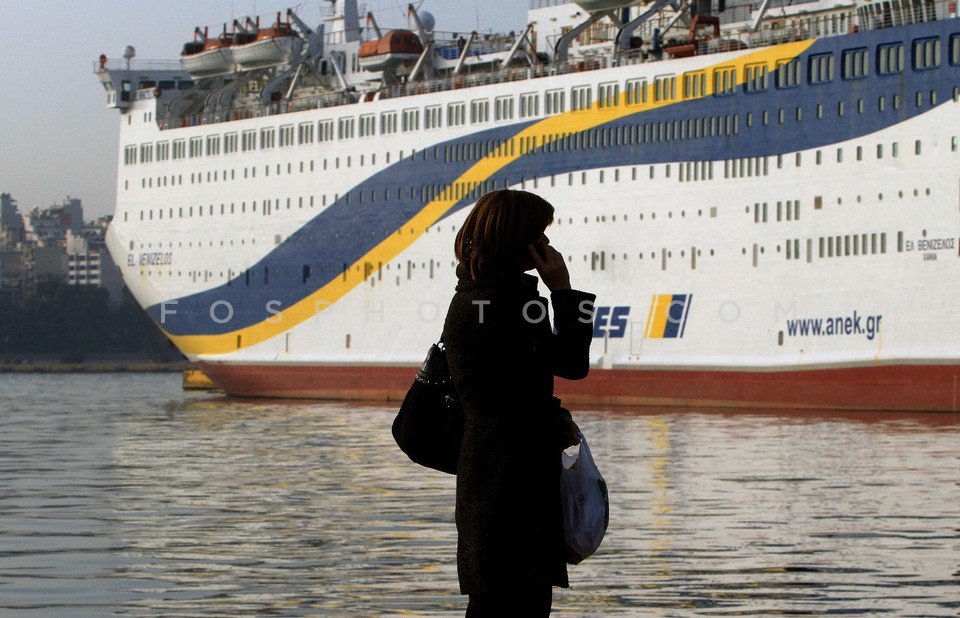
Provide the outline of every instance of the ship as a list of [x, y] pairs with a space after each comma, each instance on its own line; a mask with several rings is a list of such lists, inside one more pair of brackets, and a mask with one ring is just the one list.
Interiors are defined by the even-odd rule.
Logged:
[[[101, 56], [93, 68], [120, 120], [116, 209], [107, 234], [107, 245], [133, 295], [173, 344], [229, 396], [400, 401], [430, 345], [438, 339], [455, 283], [454, 238], [471, 206], [487, 191], [509, 188], [537, 192], [557, 208], [548, 236], [566, 259], [575, 287], [596, 293], [590, 374], [580, 381], [557, 380], [557, 395], [568, 405], [807, 410], [957, 411], [960, 359], [958, 224], [960, 220], [960, 25], [953, 0], [723, 1], [531, 0], [526, 24], [509, 33], [440, 31], [422, 3], [382, 30], [374, 15], [360, 16], [356, 0], [325, 0], [319, 25], [307, 23], [292, 9], [274, 21], [288, 45], [245, 64], [220, 56], [216, 63], [137, 60], [132, 46], [119, 60]], [[220, 37], [218, 49], [250, 44], [257, 29], [248, 26]]]

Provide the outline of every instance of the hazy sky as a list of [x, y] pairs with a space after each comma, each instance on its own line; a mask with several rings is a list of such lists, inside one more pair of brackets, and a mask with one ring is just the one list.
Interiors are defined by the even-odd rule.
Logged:
[[[68, 196], [82, 199], [86, 220], [112, 213], [115, 204], [118, 142], [119, 111], [106, 108], [106, 94], [94, 75], [94, 65], [100, 54], [119, 59], [126, 45], [135, 46], [137, 60], [176, 59], [197, 26], [208, 26], [213, 33], [222, 29], [222, 24], [242, 15], [260, 15], [269, 18], [291, 6], [310, 25], [319, 25], [322, 0], [304, 0], [298, 4], [276, 0], [1, 0], [0, 18], [8, 27], [0, 41], [0, 57], [4, 58], [0, 83], [0, 192], [10, 193], [18, 203], [21, 212], [62, 202]], [[528, 0], [423, 0], [419, 8], [434, 14], [438, 31], [519, 31], [526, 23]], [[408, 0], [360, 0], [361, 15], [373, 10], [381, 27], [402, 26]]]

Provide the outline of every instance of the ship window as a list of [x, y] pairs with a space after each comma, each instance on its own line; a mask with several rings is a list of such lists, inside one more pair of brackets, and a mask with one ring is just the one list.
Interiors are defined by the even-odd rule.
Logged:
[[489, 122], [489, 101], [485, 99], [471, 101], [471, 123], [478, 124]]
[[460, 126], [464, 124], [466, 120], [466, 108], [465, 103], [461, 102], [449, 104], [447, 108], [447, 126], [450, 127]]
[[600, 107], [614, 107], [619, 105], [619, 84], [615, 82], [611, 82], [609, 83], [604, 83], [599, 85], [598, 90], [598, 102]]
[[888, 75], [902, 72], [904, 67], [904, 45], [901, 43], [881, 45], [877, 47], [877, 72], [881, 75]]
[[437, 129], [442, 127], [442, 107], [438, 105], [433, 106], [429, 106], [424, 109], [424, 129]]
[[744, 91], [752, 93], [757, 92], [761, 92], [767, 90], [768, 84], [768, 68], [766, 63], [760, 63], [758, 64], [749, 64], [744, 67], [745, 74], [744, 87]]
[[514, 116], [514, 98], [509, 96], [505, 97], [499, 97], [495, 99], [495, 120], [498, 121], [512, 120]]
[[676, 100], [676, 77], [672, 75], [665, 75], [663, 76], [658, 76], [654, 78], [654, 100], [655, 102]]
[[939, 66], [941, 61], [941, 43], [939, 38], [916, 39], [913, 43], [912, 65], [915, 70], [925, 70], [935, 68]]
[[380, 131], [381, 135], [393, 134], [397, 132], [397, 112], [383, 112], [380, 117]]
[[[165, 161], [169, 159], [170, 151], [170, 143], [166, 141], [156, 143], [157, 161]], [[166, 177], [163, 182], [166, 186]]]
[[354, 117], [350, 116], [348, 117], [341, 117], [338, 121], [338, 132], [337, 136], [340, 140], [353, 138], [354, 134], [355, 126], [355, 121]]
[[846, 50], [842, 52], [841, 78], [846, 80], [859, 79], [865, 78], [869, 71], [869, 51], [865, 48]]
[[791, 59], [787, 60], [777, 60], [776, 88], [780, 89], [794, 88], [799, 85], [801, 77], [801, 67], [799, 59]]
[[639, 105], [647, 102], [647, 97], [646, 80], [642, 79], [633, 79], [627, 81], [625, 85], [627, 105]]
[[237, 152], [238, 144], [238, 134], [234, 132], [235, 133], [228, 133], [224, 135], [224, 154], [229, 154]]
[[246, 152], [248, 151], [255, 150], [257, 146], [257, 136], [255, 130], [247, 130], [242, 133], [241, 142], [242, 151]]
[[589, 109], [592, 104], [592, 90], [590, 86], [579, 86], [571, 88], [571, 111], [580, 111]]
[[298, 143], [302, 145], [305, 144], [312, 144], [314, 141], [314, 123], [300, 123], [298, 126]]
[[960, 34], [952, 34], [949, 39], [949, 47], [948, 51], [949, 57], [949, 64], [954, 66], [956, 65], [960, 65]]
[[189, 144], [189, 157], [193, 158], [201, 156], [203, 151], [203, 138], [198, 136], [190, 139]]
[[207, 156], [214, 156], [220, 154], [220, 139], [221, 139], [219, 135], [211, 135], [206, 137], [206, 152]]
[[373, 137], [376, 133], [376, 118], [374, 114], [365, 114], [360, 116], [359, 121], [359, 137]]
[[831, 53], [827, 54], [822, 54], [814, 55], [809, 58], [808, 71], [808, 82], [811, 84], [817, 84], [826, 83], [832, 81], [834, 77], [834, 55]]
[[695, 71], [683, 74], [683, 96], [685, 99], [698, 98], [706, 95], [706, 71]]
[[284, 125], [279, 127], [279, 147], [288, 147], [294, 145], [294, 125]]
[[539, 115], [539, 94], [535, 93], [520, 94], [520, 119], [534, 117]]
[[334, 124], [333, 120], [321, 120], [318, 124], [318, 141], [323, 142], [332, 141], [334, 138]]
[[729, 95], [735, 93], [737, 81], [736, 70], [734, 67], [722, 67], [714, 70], [714, 95]]
[[260, 149], [270, 149], [276, 146], [276, 129], [272, 127], [260, 129]]
[[552, 90], [545, 93], [545, 113], [549, 115], [560, 114], [565, 112], [564, 91], [560, 90]]
[[140, 159], [141, 163], [147, 163], [152, 162], [153, 156], [153, 145], [154, 144], [150, 143], [140, 145]]
[[419, 130], [420, 126], [420, 109], [406, 109], [402, 111], [401, 124], [401, 130], [404, 132], [410, 132]]

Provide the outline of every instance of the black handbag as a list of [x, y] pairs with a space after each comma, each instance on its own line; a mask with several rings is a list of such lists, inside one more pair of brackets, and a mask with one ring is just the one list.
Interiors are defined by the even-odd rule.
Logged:
[[399, 447], [412, 461], [426, 467], [450, 474], [456, 474], [463, 429], [463, 412], [453, 385], [441, 339], [439, 343], [431, 346], [405, 397], [393, 422], [392, 433]]

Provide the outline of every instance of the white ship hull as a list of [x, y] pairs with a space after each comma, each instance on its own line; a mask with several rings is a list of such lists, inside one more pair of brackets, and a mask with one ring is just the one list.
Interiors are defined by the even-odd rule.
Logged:
[[[117, 213], [108, 233], [109, 248], [138, 300], [184, 353], [233, 395], [400, 399], [428, 347], [438, 337], [455, 282], [453, 239], [471, 204], [486, 190], [507, 187], [537, 192], [557, 207], [550, 241], [566, 256], [574, 285], [598, 294], [591, 374], [584, 382], [558, 382], [558, 394], [570, 403], [957, 410], [960, 350], [958, 230], [960, 193], [960, 69], [945, 58], [938, 69], [779, 90], [773, 84], [777, 62], [797, 58], [807, 67], [811, 58], [861, 47], [872, 51], [890, 42], [938, 39], [949, 50], [960, 22], [951, 20], [768, 47], [511, 81], [200, 126], [160, 130], [148, 114], [158, 109], [151, 97], [135, 104], [121, 134], [121, 149], [134, 145], [295, 128], [416, 109], [510, 99], [518, 102], [511, 118], [420, 130], [120, 166]], [[740, 87], [729, 96], [682, 91], [683, 75], [711, 74], [734, 67]], [[581, 110], [546, 113], [550, 92], [573, 93], [582, 87], [592, 91], [592, 104]], [[764, 92], [744, 92], [743, 75], [758, 65], [769, 66], [771, 83]], [[666, 101], [654, 89], [665, 74], [676, 76], [678, 93]], [[521, 118], [520, 99], [539, 94], [539, 108]], [[630, 83], [646, 82], [645, 102], [631, 98]], [[616, 83], [617, 95], [599, 106], [600, 92]]]

